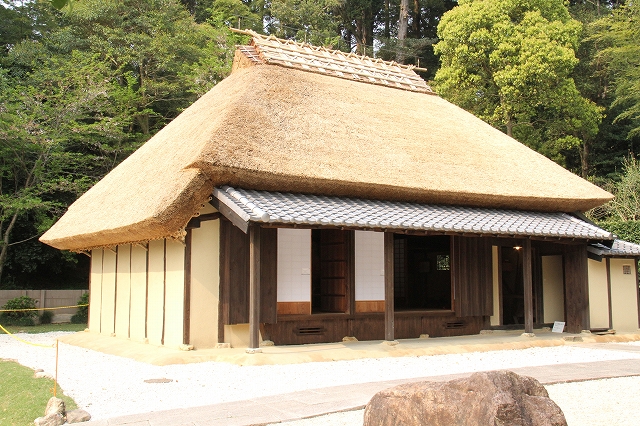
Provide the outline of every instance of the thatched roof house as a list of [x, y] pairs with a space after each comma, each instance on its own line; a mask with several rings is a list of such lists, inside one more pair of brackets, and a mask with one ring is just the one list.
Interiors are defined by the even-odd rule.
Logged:
[[[255, 35], [252, 47], [239, 52], [234, 72], [185, 111], [78, 200], [40, 240], [57, 248], [75, 250], [176, 236], [216, 188], [223, 185], [244, 188], [439, 204], [563, 212], [585, 211], [612, 199], [610, 194], [571, 173], [465, 111], [432, 93], [426, 84], [408, 67], [264, 38]], [[283, 59], [281, 52], [289, 48], [298, 61]], [[344, 78], [327, 78], [329, 73], [341, 73]]]
[[[611, 194], [578, 177], [440, 97], [408, 66], [253, 34], [251, 45], [238, 47], [232, 74], [182, 113], [74, 203], [65, 214], [40, 240], [56, 248], [91, 252], [90, 330], [158, 344], [209, 347], [219, 344], [244, 345], [257, 350], [260, 336], [280, 344], [336, 341], [347, 335], [363, 339], [471, 334], [491, 326], [523, 324], [528, 332], [536, 325], [565, 319], [569, 331], [589, 329], [589, 294], [609, 294], [608, 311], [638, 313], [630, 298], [638, 286], [630, 281], [628, 260], [612, 261], [624, 291], [611, 290], [610, 257], [638, 256], [640, 246], [612, 244], [615, 236], [587, 221], [578, 213], [610, 201]], [[634, 324], [633, 317], [615, 317], [606, 324]]]

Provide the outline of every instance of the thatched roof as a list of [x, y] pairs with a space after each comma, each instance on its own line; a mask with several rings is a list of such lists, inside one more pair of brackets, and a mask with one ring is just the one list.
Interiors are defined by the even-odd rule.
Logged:
[[223, 185], [260, 190], [331, 195], [440, 204], [542, 211], [584, 211], [612, 199], [610, 194], [578, 177], [463, 110], [433, 94], [401, 89], [378, 81], [373, 84], [325, 75], [319, 70], [268, 64], [254, 41], [257, 57], [252, 60], [240, 53], [234, 72], [191, 106], [73, 204], [65, 214], [40, 240], [60, 249], [78, 249], [166, 237], [178, 233], [207, 199], [214, 187]]

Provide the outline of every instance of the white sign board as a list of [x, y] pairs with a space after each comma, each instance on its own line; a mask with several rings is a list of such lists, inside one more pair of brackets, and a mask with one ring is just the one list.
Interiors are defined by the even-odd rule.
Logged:
[[562, 333], [564, 329], [565, 325], [565, 322], [555, 321], [552, 330], [552, 332], [557, 333]]

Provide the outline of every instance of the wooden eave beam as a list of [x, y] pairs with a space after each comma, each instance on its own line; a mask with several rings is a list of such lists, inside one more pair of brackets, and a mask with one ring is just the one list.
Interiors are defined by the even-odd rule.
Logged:
[[246, 234], [249, 229], [249, 221], [246, 221], [235, 212], [226, 205], [218, 200], [218, 199], [214, 197], [208, 202], [235, 226], [242, 230]]

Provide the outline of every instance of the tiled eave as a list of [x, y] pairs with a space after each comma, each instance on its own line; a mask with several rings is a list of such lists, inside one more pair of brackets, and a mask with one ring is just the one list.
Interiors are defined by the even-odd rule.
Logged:
[[612, 244], [611, 248], [601, 245], [597, 245], [587, 248], [590, 252], [602, 257], [640, 257], [640, 245], [617, 239]]
[[236, 189], [226, 186], [214, 189], [213, 201], [220, 212], [245, 231], [251, 222], [266, 225], [285, 227], [338, 227], [348, 229], [379, 230], [402, 232], [414, 231], [418, 233], [449, 234], [508, 237], [527, 237], [541, 239], [581, 240], [595, 242], [610, 242], [615, 238], [611, 233], [569, 214], [558, 212], [540, 212], [433, 205], [337, 197]]

